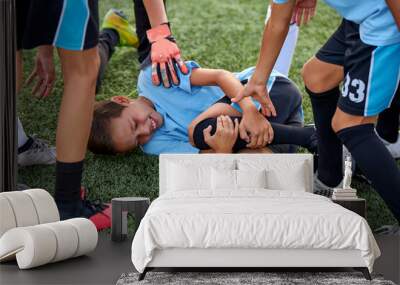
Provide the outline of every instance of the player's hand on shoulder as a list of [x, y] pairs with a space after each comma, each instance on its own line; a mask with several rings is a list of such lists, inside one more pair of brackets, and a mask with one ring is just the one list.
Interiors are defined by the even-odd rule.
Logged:
[[162, 83], [164, 87], [169, 88], [172, 84], [176, 85], [180, 84], [178, 70], [179, 68], [183, 74], [187, 74], [189, 72], [187, 67], [181, 57], [179, 48], [171, 34], [168, 24], [162, 24], [147, 31], [147, 36], [151, 44], [152, 79], [153, 84], [158, 85]]

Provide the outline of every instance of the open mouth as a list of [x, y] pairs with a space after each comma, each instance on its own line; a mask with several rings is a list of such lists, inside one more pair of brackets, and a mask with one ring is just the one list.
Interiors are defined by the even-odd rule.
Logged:
[[151, 126], [153, 132], [157, 127], [157, 123], [151, 116], [150, 118]]

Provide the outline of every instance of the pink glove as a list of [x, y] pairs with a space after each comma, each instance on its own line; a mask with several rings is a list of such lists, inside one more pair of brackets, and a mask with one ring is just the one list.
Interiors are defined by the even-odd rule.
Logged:
[[180, 55], [180, 51], [176, 43], [172, 39], [170, 30], [168, 24], [162, 24], [147, 31], [147, 36], [151, 44], [152, 78], [153, 85], [160, 85], [162, 80], [164, 87], [170, 88], [172, 82], [175, 85], [179, 85], [180, 81], [177, 72], [176, 66], [178, 66], [182, 73], [187, 74], [188, 70]]

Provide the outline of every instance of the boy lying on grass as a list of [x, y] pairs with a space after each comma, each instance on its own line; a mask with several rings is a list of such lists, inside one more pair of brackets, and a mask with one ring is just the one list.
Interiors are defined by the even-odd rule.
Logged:
[[180, 74], [181, 81], [179, 86], [173, 86], [167, 89], [161, 86], [154, 86], [151, 79], [152, 71], [150, 66], [140, 72], [138, 82], [139, 97], [135, 99], [119, 96], [106, 101], [96, 103], [88, 147], [92, 152], [100, 154], [109, 154], [126, 153], [140, 146], [145, 153], [156, 155], [163, 153], [197, 153], [201, 152], [232, 153], [246, 148], [259, 149], [268, 145], [274, 152], [293, 152], [297, 150], [293, 145], [302, 146], [315, 154], [317, 142], [314, 127], [302, 128], [301, 94], [290, 80], [276, 72], [272, 74], [267, 86], [273, 103], [276, 108], [276, 113], [268, 119], [259, 112], [258, 103], [247, 97], [238, 104], [232, 104], [230, 99], [236, 96], [253, 73], [253, 67], [236, 74], [223, 70], [200, 68], [196, 62], [187, 62], [188, 75]]

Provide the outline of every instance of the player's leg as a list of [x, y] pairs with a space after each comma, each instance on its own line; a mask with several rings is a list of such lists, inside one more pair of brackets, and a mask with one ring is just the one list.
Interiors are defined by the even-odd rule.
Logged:
[[[298, 127], [302, 127], [304, 124], [304, 118], [302, 106], [302, 98], [301, 93], [297, 87], [292, 81], [285, 77], [277, 76], [275, 79], [270, 91], [269, 94], [277, 112], [277, 117], [268, 118], [270, 122], [283, 124]], [[293, 153], [297, 152], [298, 147], [295, 145], [279, 145], [275, 144], [268, 147], [274, 152], [277, 153]]]
[[96, 81], [98, 73], [99, 61], [98, 48], [96, 47], [90, 49], [81, 51], [75, 51], [58, 48], [61, 62], [64, 84], [64, 90], [59, 115], [57, 131], [57, 136], [58, 160], [65, 162], [74, 162], [83, 160], [85, 156], [87, 143], [93, 110]]
[[[19, 94], [21, 90], [23, 79], [23, 57], [22, 46], [24, 34], [25, 32], [26, 20], [29, 7], [29, 1], [22, 2], [17, 0], [16, 5], [16, 19], [17, 41], [16, 64], [16, 94]], [[25, 132], [18, 117], [18, 148], [22, 147], [29, 139]]]
[[350, 48], [345, 60], [345, 79], [342, 94], [339, 100], [337, 109], [332, 122], [332, 127], [340, 139], [350, 152], [358, 166], [384, 200], [398, 221], [400, 221], [400, 172], [395, 161], [375, 132], [374, 127], [378, 114], [390, 106], [394, 98], [399, 84], [400, 72], [400, 44], [378, 47], [366, 45], [360, 39]]
[[[57, 48], [60, 58], [64, 84], [63, 95], [59, 112], [56, 136], [57, 155], [56, 174], [55, 199], [60, 211], [60, 215], [62, 219], [80, 216], [89, 217], [96, 213], [86, 208], [81, 201], [81, 182], [83, 170], [83, 163], [85, 156], [92, 117], [96, 83], [99, 65], [98, 44], [98, 9], [96, 0], [84, 0], [78, 1], [64, 0], [57, 3], [62, 5], [62, 11], [56, 19], [55, 32], [53, 43]], [[53, 1], [50, 5], [55, 5]]]
[[378, 122], [376, 128], [378, 135], [388, 143], [392, 144], [397, 142], [399, 136], [400, 102], [400, 88], [398, 88], [396, 95], [390, 107], [381, 113], [378, 118]]
[[141, 65], [150, 53], [151, 47], [150, 43], [147, 38], [146, 31], [151, 28], [151, 25], [144, 5], [143, 0], [133, 0], [134, 4], [135, 18], [136, 28], [136, 32], [139, 39], [138, 53], [139, 57], [138, 59]]
[[[55, 164], [55, 159], [56, 153], [55, 148], [50, 146], [44, 141], [34, 136], [29, 136], [26, 134], [22, 124], [18, 117], [18, 123], [17, 127], [18, 131], [18, 156], [17, 158], [19, 166], [44, 165]], [[16, 54], [16, 93], [19, 94], [21, 90], [23, 83], [23, 55], [22, 49], [19, 49]]]
[[[18, 166], [26, 166], [42, 164], [55, 164], [55, 149], [42, 140], [35, 137], [31, 137], [27, 135], [19, 118], [17, 127], [18, 131]], [[16, 64], [16, 94], [19, 94], [22, 88], [24, 80], [23, 75], [23, 43], [31, 1], [16, 1], [16, 7], [17, 41]]]
[[343, 67], [345, 52], [347, 47], [348, 33], [353, 27], [343, 20], [340, 26], [327, 42], [318, 52], [315, 57], [312, 57], [304, 66], [302, 70], [302, 74], [307, 93], [309, 94], [313, 112], [314, 120], [318, 137], [318, 151], [319, 155], [318, 162], [318, 172], [315, 181], [315, 192], [321, 194], [329, 196], [331, 193], [330, 188], [338, 186], [342, 179], [342, 144], [331, 127], [331, 123], [340, 94], [339, 84], [343, 79]]
[[[18, 49], [16, 53], [16, 94], [19, 94], [20, 92], [23, 80], [23, 65], [22, 50]], [[28, 140], [29, 139], [24, 130], [22, 124], [18, 117], [18, 148], [22, 147]]]
[[119, 39], [118, 33], [115, 31], [110, 29], [106, 29], [101, 31], [99, 35], [99, 40], [98, 49], [100, 61], [99, 70], [96, 85], [96, 94], [99, 92], [106, 70], [108, 63], [111, 58], [118, 43]]
[[[313, 135], [315, 132], [314, 128], [310, 127], [301, 127], [293, 126], [277, 123], [272, 122], [271, 126], [274, 132], [274, 136], [273, 140], [270, 145], [266, 146], [268, 147], [272, 145], [294, 145], [303, 147], [308, 149], [311, 153], [315, 153], [316, 149], [316, 143], [313, 139]], [[203, 131], [210, 126], [212, 127], [211, 131], [211, 135], [215, 134], [217, 127], [217, 117], [205, 119], [197, 124], [194, 129], [193, 134], [193, 138], [194, 146], [202, 150], [206, 150], [211, 149], [205, 141]], [[246, 148], [247, 142], [239, 137], [238, 137], [233, 148], [233, 151], [236, 152], [245, 148]], [[238, 119], [239, 123], [240, 123], [242, 117], [231, 116], [232, 120]]]
[[103, 20], [102, 26], [102, 30], [100, 31], [98, 49], [99, 47], [100, 64], [98, 78], [97, 77], [96, 94], [97, 94], [100, 88], [102, 80], [104, 77], [107, 65], [115, 50], [115, 46], [126, 46], [137, 47], [139, 42], [138, 38], [136, 34], [132, 25], [130, 25], [126, 16], [122, 11], [114, 9], [110, 9], [105, 16]]
[[80, 200], [80, 192], [83, 169], [83, 162], [85, 155], [92, 117], [96, 83], [99, 63], [98, 49], [96, 47], [82, 51], [74, 51], [63, 49], [58, 50], [61, 61], [64, 84], [64, 91], [59, 113], [56, 137], [57, 154], [56, 177], [56, 189], [55, 196], [60, 212], [62, 220], [63, 219], [81, 215], [82, 207]]
[[[23, 60], [22, 51], [20, 48], [16, 53], [16, 94], [19, 94], [20, 92], [23, 80]], [[19, 153], [23, 152], [22, 146], [23, 147], [28, 149], [29, 148], [31, 144], [27, 145], [25, 144], [29, 141], [29, 137], [26, 134], [22, 125], [19, 118], [18, 119], [18, 126], [17, 124], [18, 132], [18, 151]]]

